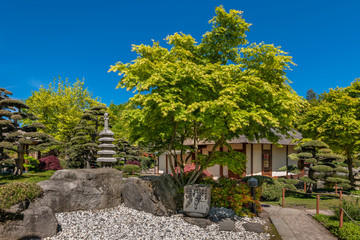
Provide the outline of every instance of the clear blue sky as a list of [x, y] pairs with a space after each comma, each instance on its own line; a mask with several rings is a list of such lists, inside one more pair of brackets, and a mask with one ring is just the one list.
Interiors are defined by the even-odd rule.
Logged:
[[25, 99], [31, 95], [31, 90], [38, 90], [41, 84], [47, 86], [54, 77], [60, 76], [73, 82], [78, 78], [84, 78], [86, 87], [96, 96], [101, 97], [102, 101], [108, 104], [112, 101], [117, 104], [126, 101], [132, 94], [123, 89], [115, 89], [119, 78], [115, 73], [107, 73], [109, 66], [119, 61], [126, 62], [133, 60], [136, 56], [131, 50], [131, 44], [151, 44], [152, 39], [162, 42], [166, 36], [181, 31], [194, 37], [200, 42], [202, 34], [212, 29], [208, 22], [214, 15], [215, 6], [223, 5], [227, 11], [233, 9], [244, 11], [243, 16], [247, 22], [252, 23], [248, 37], [250, 42], [263, 42], [281, 46], [284, 51], [289, 52], [296, 64], [288, 76], [293, 83], [291, 85], [299, 95], [305, 96], [308, 89], [312, 88], [318, 94], [331, 88], [348, 86], [354, 79], [360, 77], [360, 1], [309, 0], [297, 1], [267, 1], [218, 0], [147, 1], [130, 1], [30, 0], [0, 0], [0, 87], [4, 87], [13, 92], [15, 98]]

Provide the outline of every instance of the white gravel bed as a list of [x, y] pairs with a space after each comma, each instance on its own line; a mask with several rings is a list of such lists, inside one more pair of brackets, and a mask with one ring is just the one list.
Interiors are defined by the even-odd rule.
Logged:
[[101, 240], [114, 239], [127, 239], [131, 240], [136, 239], [151, 239], [155, 240], [159, 239], [176, 240], [174, 239], [199, 240], [222, 239], [226, 240], [235, 239], [253, 239], [255, 240], [270, 239], [270, 235], [266, 233], [259, 234], [245, 231], [242, 224], [248, 222], [255, 222], [265, 224], [265, 221], [259, 218], [242, 218], [235, 222], [236, 228], [236, 232], [220, 231], [218, 224], [213, 224], [204, 229], [186, 222], [178, 214], [170, 217], [161, 217], [152, 215], [152, 214], [128, 208], [122, 205], [114, 208], [108, 209], [88, 211], [80, 211], [65, 213], [59, 213], [55, 215], [62, 229], [57, 235], [49, 238], [44, 238], [47, 240], [70, 239], [97, 239]]

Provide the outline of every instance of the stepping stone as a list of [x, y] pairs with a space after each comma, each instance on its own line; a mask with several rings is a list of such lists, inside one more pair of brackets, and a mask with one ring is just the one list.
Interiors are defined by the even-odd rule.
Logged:
[[264, 231], [263, 225], [258, 223], [244, 223], [242, 226], [244, 227], [246, 231], [258, 233], [263, 233]]
[[200, 227], [203, 228], [205, 228], [210, 225], [214, 223], [213, 222], [205, 218], [197, 218], [187, 217], [183, 217], [184, 220], [189, 223]]
[[219, 231], [235, 231], [236, 227], [235, 229], [235, 223], [230, 218], [226, 218], [224, 219], [219, 222]]

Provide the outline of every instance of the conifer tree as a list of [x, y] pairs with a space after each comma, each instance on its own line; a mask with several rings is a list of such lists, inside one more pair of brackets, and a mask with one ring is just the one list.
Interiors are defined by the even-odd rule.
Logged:
[[68, 166], [75, 168], [89, 168], [92, 166], [96, 166], [96, 159], [98, 147], [98, 137], [103, 125], [103, 117], [106, 110], [106, 106], [99, 105], [101, 106], [95, 106], [84, 112], [80, 121], [76, 126], [74, 130], [76, 135], [70, 139], [66, 153], [68, 157]]
[[49, 135], [41, 132], [37, 132], [37, 130], [45, 127], [40, 123], [34, 122], [30, 124], [21, 124], [21, 121], [27, 119], [36, 120], [36, 116], [25, 111], [25, 110], [29, 108], [24, 102], [9, 97], [12, 93], [3, 88], [0, 88], [0, 148], [1, 160], [8, 158], [5, 154], [4, 149], [17, 153], [17, 157], [15, 160], [15, 168], [14, 175], [21, 175], [23, 171], [24, 155], [29, 150], [30, 146], [34, 146], [37, 145], [37, 150], [42, 150], [50, 145], [58, 143], [55, 139]]
[[311, 140], [301, 144], [295, 149], [297, 153], [290, 154], [289, 157], [292, 160], [300, 162], [300, 168], [305, 167], [305, 176], [299, 179], [307, 183], [307, 189], [309, 192], [312, 188], [312, 185], [320, 182], [331, 185], [336, 184], [345, 188], [349, 188], [350, 187], [347, 173], [349, 173], [347, 169], [342, 166], [347, 166], [344, 163], [345, 157], [334, 153], [332, 151], [327, 144], [319, 140]]

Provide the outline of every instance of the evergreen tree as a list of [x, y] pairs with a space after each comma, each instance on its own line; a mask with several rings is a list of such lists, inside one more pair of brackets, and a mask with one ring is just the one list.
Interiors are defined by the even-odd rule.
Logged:
[[92, 166], [96, 166], [96, 159], [98, 147], [98, 137], [103, 125], [103, 117], [106, 110], [106, 106], [99, 105], [101, 106], [95, 106], [84, 112], [80, 121], [74, 129], [76, 135], [70, 139], [66, 153], [68, 157], [68, 166], [75, 168], [89, 168]]
[[47, 134], [39, 132], [37, 130], [45, 127], [41, 123], [33, 122], [30, 124], [21, 124], [21, 121], [28, 119], [32, 120], [36, 120], [36, 118], [33, 114], [23, 111], [29, 108], [24, 102], [9, 97], [12, 93], [3, 88], [0, 88], [0, 148], [1, 160], [8, 158], [5, 154], [4, 149], [17, 153], [17, 157], [15, 160], [15, 168], [14, 175], [21, 175], [23, 171], [24, 158], [24, 154], [30, 150], [30, 146], [36, 146], [36, 150], [42, 150], [51, 145], [57, 143], [55, 139]]
[[305, 176], [299, 179], [307, 183], [307, 190], [311, 190], [313, 185], [321, 182], [330, 185], [337, 184], [345, 188], [350, 188], [348, 177], [348, 170], [342, 166], [347, 166], [344, 163], [345, 158], [342, 155], [334, 154], [327, 144], [319, 140], [311, 140], [300, 144], [295, 150], [298, 152], [289, 155], [290, 160], [299, 161], [299, 165], [301, 169], [305, 167]]

